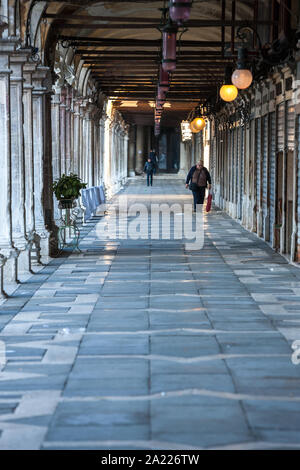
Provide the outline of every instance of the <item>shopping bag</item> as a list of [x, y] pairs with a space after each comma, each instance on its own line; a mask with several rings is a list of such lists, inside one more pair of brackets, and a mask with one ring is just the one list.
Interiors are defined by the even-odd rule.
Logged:
[[212, 195], [210, 192], [207, 199], [206, 210], [206, 212], [209, 212], [211, 210], [212, 202]]

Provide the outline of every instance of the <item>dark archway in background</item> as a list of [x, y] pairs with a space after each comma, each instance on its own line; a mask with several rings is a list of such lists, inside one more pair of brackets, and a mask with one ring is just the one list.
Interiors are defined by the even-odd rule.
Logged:
[[173, 173], [177, 173], [180, 167], [180, 136], [179, 129], [173, 128], [163, 127], [160, 135], [157, 142], [157, 150], [159, 170], [161, 172]]

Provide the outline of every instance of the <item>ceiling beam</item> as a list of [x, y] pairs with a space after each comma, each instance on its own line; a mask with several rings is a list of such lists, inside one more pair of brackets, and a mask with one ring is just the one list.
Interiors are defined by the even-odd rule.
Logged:
[[[145, 69], [145, 65], [147, 65], [147, 72], [151, 70], [157, 71], [158, 67], [156, 63], [148, 63], [144, 62], [146, 63], [136, 64], [132, 65], [124, 63], [118, 63], [114, 64], [108, 63], [103, 63], [102, 65], [96, 64], [89, 64], [82, 66], [85, 68], [90, 68], [93, 70], [102, 70], [105, 68], [110, 67], [110, 70], [116, 70], [116, 69], [121, 71], [128, 70], [132, 72]], [[204, 65], [200, 63], [178, 63], [176, 67], [176, 73], [180, 72], [184, 70], [190, 71], [196, 69], [195, 71], [199, 73], [203, 70], [204, 71], [213, 70], [217, 70], [219, 69], [224, 70], [224, 65], [211, 64], [209, 65]]]
[[[55, 28], [64, 29], [74, 29], [97, 30], [103, 30], [107, 29], [111, 30], [124, 29], [132, 29], [136, 30], [141, 29], [157, 29], [161, 26], [159, 20], [155, 23], [127, 23], [123, 21], [122, 23], [96, 23], [90, 24], [91, 18], [89, 19], [89, 23], [65, 23], [71, 19], [63, 18], [62, 19], [54, 22]], [[207, 22], [199, 20], [199, 21], [194, 20], [194, 22], [189, 22], [186, 26], [190, 29], [196, 28], [215, 27], [225, 26], [230, 27], [234, 29], [237, 27], [245, 27], [249, 26], [249, 21], [224, 21], [223, 25], [219, 20], [213, 21], [207, 21]], [[267, 23], [269, 25], [273, 25], [272, 20]], [[264, 21], [264, 25], [267, 24]], [[251, 22], [253, 25], [255, 24]]]
[[[155, 93], [156, 91], [156, 87], [151, 88], [147, 87], [140, 87], [126, 88], [116, 87], [116, 88], [108, 86], [102, 86], [101, 89], [102, 91], [107, 90], [115, 91], [124, 93], [129, 92], [148, 92]], [[206, 86], [194, 88], [186, 86], [187, 87], [171, 87], [167, 94], [172, 93], [179, 93], [183, 91], [187, 91], [191, 93], [195, 93], [208, 91], [211, 90], [211, 85], [210, 87], [207, 83]]]
[[[100, 57], [111, 56], [125, 57], [130, 56], [139, 56], [144, 57], [148, 56], [153, 57], [157, 57], [158, 53], [157, 49], [151, 51], [139, 50], [126, 50], [128, 51], [120, 50], [100, 50], [92, 49], [94, 50], [86, 49], [77, 49], [75, 52], [76, 55], [87, 55], [85, 56], [95, 55]], [[237, 57], [237, 52], [233, 55], [226, 55], [223, 59], [221, 55], [221, 51], [216, 50], [210, 51], [186, 50], [180, 50], [180, 57], [199, 56], [199, 55], [204, 56], [208, 59], [218, 58], [223, 60], [227, 59], [228, 60], [233, 59]], [[248, 55], [256, 55], [256, 53], [248, 50]]]
[[[104, 64], [109, 64], [113, 63], [113, 65], [126, 65], [130, 67], [133, 63], [139, 65], [137, 66], [143, 65], [152, 64], [156, 66], [160, 64], [160, 60], [151, 59], [143, 58], [134, 58], [120, 59], [116, 58], [112, 59], [103, 59], [105, 60], [100, 59], [86, 58], [82, 57], [82, 60], [85, 60], [85, 64], [87, 64], [90, 66], [101, 64], [106, 65]], [[218, 67], [223, 67], [233, 62], [231, 61], [217, 61], [195, 60], [195, 57], [192, 61], [191, 59], [188, 60], [184, 58], [180, 57], [176, 67], [181, 66], [209, 66], [213, 68]]]
[[[126, 47], [130, 46], [141, 47], [156, 47], [161, 45], [161, 39], [154, 40], [136, 39], [128, 39], [106, 38], [97, 38], [74, 36], [58, 35], [58, 39], [65, 41], [70, 41], [74, 46], [77, 43], [81, 43], [84, 45], [89, 45], [86, 43], [90, 43], [92, 45], [100, 45], [113, 46]], [[196, 41], [186, 40], [181, 42], [181, 47], [221, 47], [222, 43], [221, 41]], [[227, 44], [230, 45], [230, 43]]]
[[[131, 17], [119, 16], [105, 16], [83, 15], [54, 14], [44, 13], [43, 18], [66, 21], [80, 21], [79, 25], [82, 27], [82, 22], [86, 22], [90, 24], [93, 21], [116, 23], [122, 23], [122, 26], [128, 27], [127, 23], [132, 24], [133, 27], [137, 27], [139, 24], [143, 24], [143, 27], [156, 27], [160, 25], [160, 18]], [[272, 25], [279, 22], [271, 20], [256, 20], [258, 21], [244, 19], [240, 20], [227, 20], [223, 18], [219, 20], [205, 19], [191, 19], [184, 24], [189, 28], [198, 27], [222, 27], [220, 26], [229, 27], [250, 26], [259, 25]], [[112, 25], [107, 25], [112, 29], [120, 26], [111, 24]], [[100, 24], [94, 26], [106, 26], [106, 24]]]
[[[122, 100], [124, 98], [130, 98], [135, 97], [136, 100], [139, 100], [143, 98], [148, 100], [149, 101], [155, 101], [156, 97], [156, 95], [154, 94], [142, 95], [138, 93], [129, 93], [125, 95], [121, 95], [118, 93], [110, 93], [110, 98], [118, 99]], [[167, 96], [166, 101], [171, 101], [169, 100], [175, 101], [179, 99], [181, 99], [196, 101], [201, 97], [207, 97], [211, 93], [207, 92], [204, 92], [206, 93], [200, 93], [192, 95], [180, 94], [173, 95]]]
[[[157, 78], [156, 78], [152, 80], [148, 79], [132, 80], [128, 80], [118, 79], [120, 80], [101, 79], [101, 82], [113, 85], [118, 85], [118, 84], [126, 86], [127, 85], [143, 85], [147, 86], [149, 85], [153, 86], [157, 84]], [[181, 84], [186, 85], [187, 83], [200, 85], [208, 82], [204, 80], [195, 79], [197, 80], [188, 80], [184, 79], [182, 80], [173, 80], [171, 81], [171, 85], [179, 85]]]

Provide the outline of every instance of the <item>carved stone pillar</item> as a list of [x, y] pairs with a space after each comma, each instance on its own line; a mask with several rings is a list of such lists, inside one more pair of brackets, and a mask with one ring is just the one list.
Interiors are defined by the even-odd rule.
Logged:
[[36, 242], [38, 253], [38, 262], [41, 256], [48, 258], [51, 252], [50, 241], [51, 243], [51, 235], [49, 223], [51, 219], [51, 214], [45, 213], [51, 209], [42, 206], [48, 201], [45, 192], [50, 190], [52, 182], [52, 175], [49, 175], [49, 163], [48, 159], [52, 157], [49, 154], [49, 147], [46, 139], [50, 138], [51, 129], [47, 129], [46, 114], [47, 107], [46, 98], [46, 94], [50, 92], [44, 85], [44, 81], [49, 71], [47, 67], [39, 66], [33, 76], [33, 114], [34, 146], [34, 184], [35, 226], [37, 237]]
[[80, 146], [80, 106], [82, 102], [82, 100], [77, 98], [74, 101], [74, 105], [73, 126], [73, 170], [75, 174], [79, 174], [79, 168]]
[[104, 158], [103, 156], [104, 167], [103, 171], [104, 179], [103, 181], [107, 192], [107, 195], [109, 198], [112, 193], [111, 188], [111, 153], [112, 147], [111, 149], [112, 143], [112, 125], [113, 125], [108, 116], [106, 116], [105, 123], [105, 128], [104, 151]]
[[103, 184], [104, 178], [104, 154], [105, 134], [105, 121], [102, 116], [99, 123], [100, 125], [100, 159], [99, 163], [100, 167], [99, 172], [99, 184]]
[[61, 174], [66, 174], [67, 170], [66, 157], [66, 89], [62, 87], [60, 97], [60, 146], [61, 168]]
[[[25, 166], [25, 194], [26, 234], [30, 251], [31, 251], [35, 236], [34, 198], [34, 171], [33, 138], [34, 140], [33, 131], [33, 115], [32, 92], [33, 88], [32, 79], [32, 75], [36, 69], [36, 64], [27, 62], [24, 66], [23, 71], [24, 76], [23, 93], [24, 119], [24, 144]], [[31, 259], [29, 255], [30, 270], [31, 272]]]
[[94, 130], [94, 185], [98, 186], [100, 183], [100, 121], [101, 113], [98, 107], [96, 110], [93, 118]]
[[123, 167], [123, 177], [124, 179], [127, 178], [128, 174], [128, 160], [129, 142], [129, 132], [128, 125], [125, 130], [124, 141], [124, 148]]
[[[60, 132], [61, 128], [60, 117], [60, 92], [55, 94], [51, 98], [51, 115], [52, 137], [52, 172], [53, 180], [59, 179], [62, 173], [61, 170], [61, 152]], [[54, 213], [54, 219], [59, 220], [61, 216], [61, 211], [59, 210], [57, 201], [55, 195], [53, 195]]]
[[10, 129], [10, 77], [11, 73], [9, 59], [10, 52], [14, 51], [14, 45], [9, 43], [2, 43], [0, 49], [0, 133], [1, 137], [0, 142], [0, 185], [1, 189], [0, 194], [0, 246], [1, 268], [1, 296], [5, 295], [3, 288], [3, 267], [6, 261], [10, 260], [7, 274], [11, 279], [15, 279], [16, 275], [12, 275], [11, 265], [14, 264], [13, 257], [17, 252], [13, 246], [11, 229], [12, 223], [11, 198], [11, 142], [10, 138], [11, 134]]
[[80, 172], [80, 178], [81, 178], [83, 182], [87, 182], [86, 165], [87, 167], [86, 158], [87, 157], [86, 150], [86, 120], [85, 115], [86, 117], [86, 111], [87, 101], [83, 100], [80, 106], [80, 162], [79, 166]]
[[10, 121], [11, 139], [11, 157], [12, 195], [11, 204], [13, 217], [12, 218], [12, 235], [15, 248], [19, 251], [18, 264], [14, 268], [15, 279], [18, 283], [18, 277], [17, 270], [25, 271], [29, 271], [30, 267], [29, 258], [29, 250], [31, 246], [26, 237], [25, 218], [25, 166], [24, 137], [23, 124], [24, 120], [23, 105], [23, 67], [28, 57], [29, 53], [16, 53], [11, 56], [10, 60], [10, 64], [12, 72], [10, 79], [10, 101], [11, 117]]
[[94, 143], [95, 139], [95, 118], [98, 111], [97, 107], [93, 103], [88, 103], [86, 110], [86, 142], [87, 164], [87, 178], [88, 186], [90, 187], [95, 185], [95, 147]]
[[182, 142], [180, 142], [180, 170], [178, 174], [183, 175], [181, 176], [186, 177], [187, 173], [188, 173], [190, 164], [189, 160], [188, 149], [188, 144], [186, 144]]
[[71, 108], [72, 94], [72, 90], [68, 87], [66, 91], [66, 99], [65, 104], [66, 102], [65, 113], [65, 138], [66, 160], [66, 174], [69, 175], [71, 171], [72, 161], [71, 140]]
[[136, 125], [131, 125], [129, 131], [129, 138], [128, 159], [128, 175], [131, 176], [135, 176], [135, 170], [134, 172], [135, 166], [136, 145]]
[[136, 166], [135, 170], [137, 174], [141, 174], [143, 170], [144, 164], [144, 157], [143, 153], [144, 149], [144, 137], [143, 126], [141, 125], [137, 125], [136, 140]]
[[113, 194], [115, 191], [116, 179], [117, 181], [116, 172], [116, 163], [117, 165], [116, 158], [116, 126], [114, 122], [112, 122], [110, 126], [110, 163], [111, 173], [110, 177], [111, 193]]

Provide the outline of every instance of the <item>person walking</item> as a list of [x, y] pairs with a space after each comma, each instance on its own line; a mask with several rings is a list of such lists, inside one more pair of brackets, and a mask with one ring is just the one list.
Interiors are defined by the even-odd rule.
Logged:
[[144, 167], [144, 171], [147, 175], [147, 186], [151, 185], [152, 187], [153, 181], [153, 177], [154, 165], [151, 160], [152, 159], [148, 158], [147, 162], [146, 162]]
[[197, 164], [192, 167], [189, 172], [186, 179], [186, 188], [192, 189], [193, 197], [193, 202], [194, 212], [196, 212], [196, 208], [197, 204], [203, 204], [204, 202], [205, 192], [206, 188], [211, 189], [211, 177], [209, 172], [205, 166], [204, 168], [204, 163], [201, 159]]
[[151, 149], [150, 154], [149, 152], [149, 157], [153, 165], [153, 174], [155, 174], [157, 170], [158, 166], [158, 162], [156, 154], [155, 149]]

